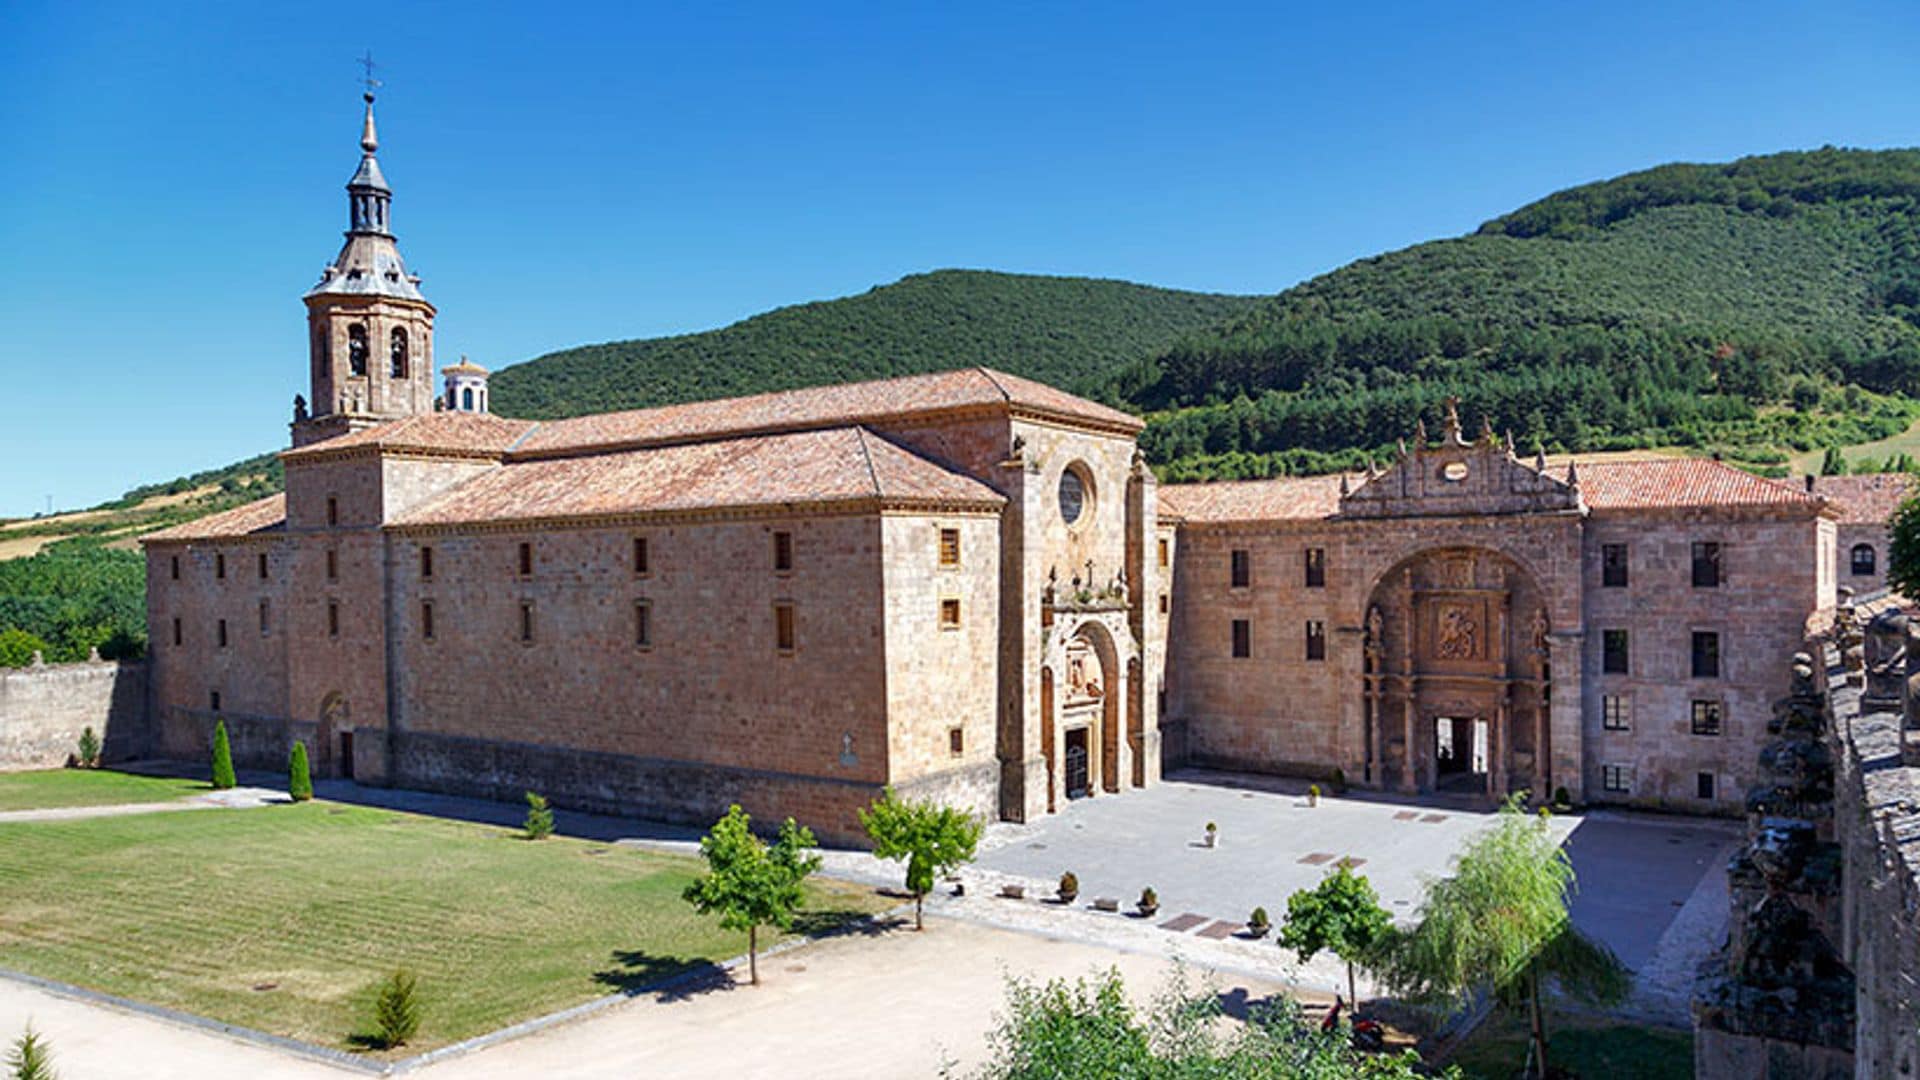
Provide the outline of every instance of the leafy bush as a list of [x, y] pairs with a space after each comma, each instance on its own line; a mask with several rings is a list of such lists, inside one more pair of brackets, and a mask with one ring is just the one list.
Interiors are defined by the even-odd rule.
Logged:
[[84, 768], [94, 768], [100, 764], [101, 743], [92, 726], [84, 726], [76, 744], [78, 764]]
[[216, 725], [213, 736], [212, 759], [211, 763], [212, 785], [216, 790], [225, 790], [234, 788], [237, 782], [227, 730], [223, 719], [216, 719]]
[[1264, 906], [1256, 906], [1250, 915], [1249, 926], [1264, 927], [1270, 926], [1269, 915]]
[[301, 802], [312, 800], [313, 791], [307, 751], [303, 741], [296, 740], [293, 744], [289, 760], [289, 795], [294, 802]]
[[529, 808], [523, 826], [524, 836], [530, 840], [542, 840], [552, 835], [555, 827], [554, 816], [547, 799], [532, 791], [526, 791], [525, 798]]
[[372, 1024], [377, 1041], [381, 1047], [390, 1049], [404, 1045], [417, 1033], [421, 1017], [421, 1008], [417, 992], [417, 980], [412, 973], [402, 969], [394, 972], [379, 987], [373, 1005]]

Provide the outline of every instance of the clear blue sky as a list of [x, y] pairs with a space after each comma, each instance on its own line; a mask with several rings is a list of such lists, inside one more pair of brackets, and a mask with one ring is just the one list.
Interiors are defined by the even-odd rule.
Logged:
[[91, 504], [125, 490], [284, 445], [291, 396], [305, 389], [302, 293], [339, 245], [359, 118], [356, 56], [370, 48], [380, 65], [382, 156], [402, 248], [439, 310], [438, 353], [498, 367], [570, 344], [711, 328], [780, 304], [854, 293], [912, 272], [951, 266], [1114, 277], [1192, 289], [1269, 293], [1358, 257], [1472, 229], [1487, 218], [1561, 187], [1671, 160], [1711, 160], [1825, 144], [1876, 147], [1920, 144], [1920, 4], [1601, 3], [1068, 6], [782, 4], [723, 11], [709, 5], [109, 4], [9, 0], [0, 18], [0, 516]]

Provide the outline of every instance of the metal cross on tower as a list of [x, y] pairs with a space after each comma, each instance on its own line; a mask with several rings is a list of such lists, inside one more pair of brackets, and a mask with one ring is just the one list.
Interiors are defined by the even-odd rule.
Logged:
[[374, 91], [383, 84], [373, 76], [376, 65], [369, 49], [363, 56], [356, 61], [363, 67], [365, 73], [363, 79], [367, 94], [370, 99]]

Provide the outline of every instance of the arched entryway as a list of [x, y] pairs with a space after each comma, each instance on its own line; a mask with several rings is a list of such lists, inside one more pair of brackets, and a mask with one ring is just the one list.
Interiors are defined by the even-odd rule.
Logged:
[[1053, 648], [1048, 666], [1042, 669], [1041, 741], [1048, 768], [1049, 810], [1055, 807], [1059, 798], [1074, 799], [1120, 790], [1125, 754], [1124, 705], [1127, 695], [1123, 666], [1112, 631], [1102, 622], [1091, 618], [1074, 627]]
[[322, 699], [316, 733], [316, 745], [312, 754], [327, 772], [334, 776], [350, 779], [354, 776], [353, 762], [354, 750], [349, 705], [343, 694], [335, 690]]
[[1533, 574], [1508, 554], [1479, 547], [1436, 547], [1406, 557], [1379, 578], [1370, 595], [1363, 626], [1364, 737], [1367, 780], [1375, 786], [1405, 790], [1470, 792], [1498, 798], [1518, 789], [1551, 791], [1549, 728], [1551, 678], [1548, 601]]

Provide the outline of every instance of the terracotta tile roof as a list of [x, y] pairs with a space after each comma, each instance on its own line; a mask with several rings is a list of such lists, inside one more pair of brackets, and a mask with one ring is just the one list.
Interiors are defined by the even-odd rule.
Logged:
[[144, 542], [176, 542], [230, 538], [280, 531], [284, 529], [286, 513], [284, 492], [202, 518], [148, 534], [140, 539]]
[[968, 369], [580, 417], [540, 424], [514, 452], [528, 457], [579, 452], [597, 447], [656, 445], [741, 434], [872, 423], [880, 420], [956, 408], [1009, 405], [1063, 418], [1136, 433], [1145, 425], [1139, 418], [1031, 381], [980, 367]]
[[1763, 507], [1815, 509], [1820, 500], [1806, 492], [1802, 484], [1762, 478], [1719, 461], [1697, 458], [1672, 458], [1629, 460], [1584, 460], [1574, 459], [1584, 502], [1594, 510], [1712, 507]]
[[1299, 520], [1325, 518], [1337, 513], [1339, 502], [1339, 475], [1287, 477], [1264, 480], [1162, 485], [1158, 490], [1160, 513], [1196, 523], [1276, 520]]
[[411, 526], [535, 520], [620, 514], [872, 500], [998, 508], [1005, 500], [984, 484], [949, 471], [860, 428], [840, 428], [509, 463], [401, 516], [393, 524]]
[[1903, 473], [1882, 473], [1842, 476], [1823, 476], [1814, 478], [1814, 493], [1827, 497], [1839, 513], [1841, 522], [1853, 524], [1882, 524], [1888, 522], [1899, 503], [1915, 490], [1915, 476]]
[[382, 424], [282, 453], [282, 460], [294, 460], [362, 447], [375, 447], [386, 450], [498, 457], [536, 425], [531, 421], [510, 419], [484, 414], [451, 411], [422, 414]]

